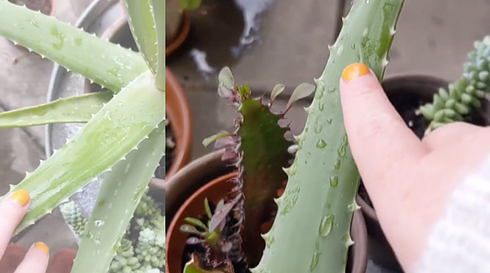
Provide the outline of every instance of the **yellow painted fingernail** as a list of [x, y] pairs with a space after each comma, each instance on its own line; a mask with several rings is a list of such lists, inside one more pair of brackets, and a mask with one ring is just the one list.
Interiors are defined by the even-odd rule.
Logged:
[[345, 81], [349, 81], [357, 77], [365, 75], [369, 73], [370, 71], [367, 66], [361, 63], [354, 63], [349, 65], [343, 70], [342, 75], [342, 79]]
[[45, 243], [41, 242], [38, 242], [34, 243], [34, 248], [35, 248], [42, 251], [43, 252], [47, 255], [49, 255], [49, 249], [47, 245]]
[[18, 190], [13, 192], [11, 196], [11, 199], [17, 203], [22, 206], [25, 206], [30, 200], [29, 194], [25, 190], [21, 189]]

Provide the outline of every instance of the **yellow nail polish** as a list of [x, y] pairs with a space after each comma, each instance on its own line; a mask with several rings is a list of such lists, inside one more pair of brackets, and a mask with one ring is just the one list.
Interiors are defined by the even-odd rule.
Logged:
[[30, 200], [29, 194], [25, 190], [21, 189], [18, 190], [12, 193], [11, 198], [11, 199], [17, 203], [22, 206], [25, 206]]
[[47, 245], [45, 243], [41, 242], [38, 242], [34, 243], [34, 248], [35, 248], [42, 251], [43, 252], [47, 255], [49, 255], [49, 249]]
[[357, 77], [365, 75], [369, 73], [370, 72], [367, 66], [361, 63], [354, 63], [349, 65], [344, 69], [342, 73], [342, 77], [344, 81], [349, 81]]

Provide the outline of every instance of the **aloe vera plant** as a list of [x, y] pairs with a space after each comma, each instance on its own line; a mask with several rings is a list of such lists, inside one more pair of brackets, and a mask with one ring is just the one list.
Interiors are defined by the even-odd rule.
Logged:
[[[94, 209], [86, 224], [72, 272], [107, 272], [125, 233], [132, 217], [164, 152], [165, 142], [165, 5], [163, 0], [125, 0], [124, 6], [132, 32], [141, 53], [137, 53], [108, 42], [56, 19], [6, 1], [0, 1], [0, 35], [41, 55], [109, 90], [101, 93], [63, 99], [50, 103], [7, 112], [0, 115], [0, 128], [7, 128], [65, 122], [70, 123], [86, 123], [78, 133], [37, 168], [16, 185], [12, 186], [10, 192], [19, 189], [25, 189], [31, 196], [31, 207], [14, 233], [18, 233], [54, 209], [100, 174], [106, 172]], [[154, 259], [164, 260], [163, 254], [154, 253]]]
[[[353, 212], [359, 208], [355, 202], [359, 176], [348, 146], [341, 113], [338, 85], [342, 70], [351, 63], [364, 63], [382, 80], [385, 68], [388, 63], [388, 54], [395, 31], [396, 23], [404, 1], [400, 0], [355, 0], [334, 45], [329, 47], [330, 56], [322, 75], [316, 81], [315, 95], [312, 104], [305, 109], [308, 115], [305, 127], [302, 133], [295, 137], [297, 149], [292, 165], [285, 169], [287, 183], [283, 195], [276, 200], [277, 210], [272, 228], [262, 236], [265, 242], [265, 247], [257, 266], [250, 270], [255, 273], [298, 272], [345, 272], [348, 247], [354, 243], [350, 237], [350, 229]], [[233, 147], [239, 147], [230, 154], [236, 157], [240, 173], [236, 191], [244, 196], [245, 202], [251, 202], [244, 189], [247, 182], [245, 172], [252, 174], [251, 179], [256, 178], [260, 167], [267, 166], [271, 161], [245, 167], [247, 151], [261, 153], [269, 151], [270, 147], [263, 148], [255, 142], [256, 147], [247, 147], [245, 136], [241, 136], [231, 141]], [[232, 77], [221, 77], [220, 92], [235, 99], [244, 118], [238, 122], [245, 123], [247, 119], [243, 102], [222, 88], [233, 85]], [[185, 268], [185, 272], [212, 272], [205, 268], [201, 271], [195, 271], [201, 263], [194, 255]], [[266, 180], [256, 179], [253, 183], [260, 183], [260, 190], [270, 187]], [[245, 211], [243, 217], [245, 224], [253, 213]], [[263, 122], [263, 126], [274, 128], [276, 124]], [[265, 172], [277, 172], [276, 168], [261, 170]], [[283, 145], [279, 150], [283, 153], [289, 148]], [[238, 89], [238, 98], [243, 92], [247, 88]], [[253, 133], [262, 134], [261, 130], [257, 129]], [[244, 213], [238, 203], [237, 208]], [[227, 136], [224, 132], [218, 136]], [[273, 157], [280, 161], [282, 157]], [[251, 134], [244, 135], [251, 139]], [[258, 190], [249, 194], [257, 194]]]

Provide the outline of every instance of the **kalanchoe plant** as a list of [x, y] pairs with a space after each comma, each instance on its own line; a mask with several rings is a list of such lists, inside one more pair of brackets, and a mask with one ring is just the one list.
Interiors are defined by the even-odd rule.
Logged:
[[[279, 124], [293, 104], [299, 100], [312, 94], [315, 86], [305, 83], [299, 85], [293, 92], [286, 106], [285, 110], [279, 113], [273, 113], [271, 108], [278, 95], [285, 90], [284, 85], [279, 84], [274, 87], [270, 95], [268, 104], [264, 102], [265, 97], [253, 98], [251, 91], [247, 85], [236, 85], [232, 74], [229, 68], [225, 67], [219, 74], [219, 81], [218, 94], [236, 107], [239, 117], [234, 120], [235, 129], [233, 133], [221, 132], [204, 140], [202, 144], [206, 146], [215, 141], [215, 148], [226, 148], [222, 159], [234, 164], [239, 174], [230, 180], [235, 186], [228, 195], [226, 202], [217, 204], [219, 208], [211, 218], [210, 210], [205, 206], [210, 222], [209, 232], [202, 234], [205, 238], [216, 238], [213, 231], [221, 235], [217, 247], [213, 246], [214, 241], [190, 239], [192, 243], [197, 242], [206, 245], [204, 257], [197, 261], [195, 257], [186, 265], [194, 267], [203, 266], [203, 270], [222, 270], [222, 264], [228, 265], [228, 258], [235, 264], [256, 265], [261, 257], [261, 252], [265, 245], [261, 232], [262, 224], [273, 219], [277, 209], [274, 200], [287, 178], [283, 168], [288, 167], [292, 158], [290, 147], [294, 146], [294, 142], [285, 138], [285, 134], [290, 131], [289, 126], [283, 126]], [[222, 232], [225, 227], [233, 231], [224, 238]], [[225, 221], [229, 211], [235, 221], [229, 222]], [[185, 224], [182, 228], [187, 231], [196, 231]], [[226, 242], [226, 251], [221, 250], [222, 242]], [[195, 225], [203, 227], [196, 220], [192, 220]], [[216, 258], [223, 257], [220, 263]], [[211, 250], [220, 251], [216, 253]]]
[[490, 36], [486, 36], [482, 41], [476, 41], [474, 44], [474, 50], [468, 54], [468, 61], [464, 64], [462, 77], [457, 81], [451, 84], [446, 88], [440, 88], [437, 94], [434, 95], [433, 102], [420, 107], [418, 113], [423, 115], [430, 123], [426, 131], [426, 134], [433, 130], [451, 122], [458, 121], [463, 121], [473, 109], [477, 109], [482, 105], [482, 101], [490, 91]]
[[81, 75], [111, 91], [80, 96], [0, 114], [0, 127], [7, 128], [65, 122], [70, 123], [87, 123], [76, 135], [31, 173], [27, 174], [19, 184], [12, 186], [9, 193], [18, 189], [25, 189], [31, 196], [30, 209], [14, 233], [18, 233], [51, 211], [99, 175], [105, 173], [94, 209], [85, 226], [85, 235], [81, 238], [72, 273], [83, 272], [106, 273], [136, 208], [165, 150], [165, 1], [155, 0], [125, 0], [124, 4], [130, 27], [139, 49], [140, 54], [111, 43], [56, 19], [6, 1], [0, 1], [0, 35], [63, 66], [68, 70]]

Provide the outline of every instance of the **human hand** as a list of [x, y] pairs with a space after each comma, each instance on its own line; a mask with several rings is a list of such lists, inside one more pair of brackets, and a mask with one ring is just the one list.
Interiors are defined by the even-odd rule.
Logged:
[[389, 101], [376, 77], [364, 64], [351, 64], [344, 70], [340, 84], [340, 93], [346, 132], [351, 150], [358, 169], [374, 206], [381, 226], [397, 257], [406, 271], [411, 272], [426, 245], [427, 238], [432, 227], [441, 216], [450, 196], [455, 188], [463, 181], [464, 176], [478, 168], [490, 154], [490, 146], [487, 141], [490, 137], [490, 127], [481, 127], [459, 122], [449, 124], [434, 131], [421, 140], [410, 130]]
[[[17, 190], [0, 201], [0, 260], [4, 254], [15, 229], [22, 219], [27, 211], [30, 201], [29, 194], [23, 190]], [[49, 249], [43, 242], [37, 242], [30, 247], [23, 260], [16, 269], [15, 273], [45, 273], [47, 268], [49, 257]]]

